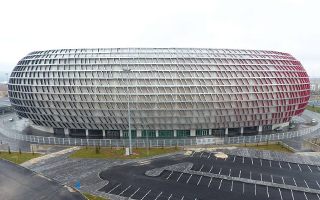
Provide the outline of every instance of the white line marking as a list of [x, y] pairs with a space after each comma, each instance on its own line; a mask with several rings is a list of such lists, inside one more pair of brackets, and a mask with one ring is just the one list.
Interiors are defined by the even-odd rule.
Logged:
[[202, 169], [203, 169], [204, 165], [202, 164], [201, 168], [199, 169], [200, 173]]
[[190, 180], [192, 176], [192, 175], [191, 173], [186, 183], [188, 183]]
[[201, 180], [203, 176], [199, 176], [201, 177], [199, 179], [197, 185], [198, 186], [201, 181]]
[[204, 152], [203, 151], [200, 155], [200, 159], [201, 158]]
[[173, 173], [173, 171], [171, 171], [171, 172], [167, 178], [166, 177], [167, 181], [171, 176]]
[[266, 186], [267, 188], [267, 193], [268, 199], [270, 195], [269, 194], [268, 186]]
[[308, 199], [305, 192], [304, 191], [304, 195], [306, 199], [307, 200], [308, 200]]
[[256, 195], [256, 184], [254, 185], [255, 187], [255, 197]]
[[213, 165], [212, 165], [209, 171], [210, 174], [213, 168]]
[[212, 153], [209, 153], [208, 157], [206, 158], [209, 159]]
[[295, 200], [292, 189], [291, 192], [292, 200]]
[[239, 173], [239, 179], [241, 176], [241, 169]]
[[231, 174], [231, 167], [229, 170], [229, 175], [228, 176], [232, 175]]
[[262, 168], [262, 160], [260, 158], [260, 164]]
[[182, 200], [184, 199], [184, 195], [181, 199]]
[[193, 154], [192, 152], [191, 157], [193, 157], [195, 153], [195, 151], [193, 151]]
[[154, 199], [156, 200], [160, 197], [163, 192], [160, 192], [156, 198]]
[[222, 170], [222, 168], [220, 168], [220, 170], [218, 174], [220, 175], [220, 174]]
[[234, 156], [233, 161], [234, 162], [235, 162], [236, 156]]
[[317, 168], [319, 172], [320, 170], [320, 169], [318, 165]]
[[269, 160], [270, 169], [272, 167], [271, 162], [271, 160]]
[[252, 172], [250, 170], [249, 175], [250, 178], [248, 179], [253, 179], [251, 178], [252, 176]]
[[168, 199], [169, 200], [171, 199], [172, 195], [173, 194], [171, 194]]
[[181, 173], [176, 182], [178, 182], [181, 177], [184, 173]]
[[243, 188], [242, 192], [244, 195], [244, 191], [245, 190], [244, 186], [245, 188], [244, 183], [242, 183], [243, 185], [242, 190]]
[[223, 179], [221, 179], [219, 186], [218, 190], [219, 189], [220, 190], [222, 183]]
[[290, 163], [289, 162], [287, 163], [290, 169], [292, 169]]
[[293, 180], [296, 187], [297, 185], [295, 179], [293, 177]]
[[280, 188], [278, 188], [280, 194], [281, 200], [283, 200], [282, 194]]
[[271, 180], [273, 184], [273, 175], [271, 173]]
[[279, 162], [279, 167], [282, 168], [280, 161]]
[[285, 184], [283, 176], [282, 178], [281, 176], [283, 184]]
[[130, 186], [129, 186], [118, 195], [120, 196], [132, 186], [131, 184]]
[[209, 188], [212, 181], [212, 176], [209, 182], [208, 187]]
[[320, 186], [317, 180], [316, 183], [320, 190]]
[[143, 200], [151, 191], [150, 189], [143, 197], [141, 200]]
[[242, 157], [242, 163], [244, 163], [244, 157]]
[[305, 183], [308, 188], [310, 187], [308, 185], [305, 179], [304, 181]]
[[233, 191], [233, 180], [231, 186], [231, 191]]
[[260, 173], [260, 179], [262, 182], [262, 173]]
[[129, 197], [130, 198], [136, 194], [140, 189], [140, 187]]
[[122, 183], [119, 184], [109, 191], [108, 194], [112, 192], [114, 189], [118, 188], [121, 184]]
[[310, 172], [313, 172], [309, 165], [306, 166], [309, 168]]
[[320, 200], [320, 198], [319, 194], [316, 194], [319, 200]]
[[302, 170], [299, 164], [297, 164], [299, 168], [300, 171], [302, 171]]

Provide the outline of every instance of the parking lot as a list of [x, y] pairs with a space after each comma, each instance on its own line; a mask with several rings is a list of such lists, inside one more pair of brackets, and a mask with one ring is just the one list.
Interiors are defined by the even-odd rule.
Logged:
[[[205, 152], [194, 152], [189, 156], [178, 156], [120, 166], [115, 167], [100, 173], [100, 177], [110, 182], [99, 191], [141, 200], [148, 199], [177, 199], [181, 200], [186, 199], [254, 199], [305, 200], [320, 199], [319, 192], [306, 192], [305, 189], [315, 189], [312, 191], [320, 191], [320, 186], [318, 180], [320, 180], [320, 170], [318, 166], [251, 158], [230, 155], [225, 159], [215, 157], [215, 153]], [[168, 170], [164, 170], [158, 177], [150, 177], [145, 175], [146, 170], [163, 167], [184, 162], [194, 163], [190, 171]], [[242, 178], [234, 180], [207, 176], [209, 174], [222, 175], [229, 177]], [[240, 180], [256, 180], [258, 183], [250, 183]], [[190, 172], [208, 172], [203, 175], [194, 174]], [[280, 184], [279, 187], [274, 187], [269, 183], [275, 183]], [[287, 189], [287, 186], [293, 186], [297, 189]]]

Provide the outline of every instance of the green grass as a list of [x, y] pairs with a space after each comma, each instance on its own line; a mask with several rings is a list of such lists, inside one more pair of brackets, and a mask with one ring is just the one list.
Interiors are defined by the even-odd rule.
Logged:
[[101, 147], [99, 153], [96, 153], [96, 148], [94, 147], [84, 147], [79, 150], [75, 151], [74, 153], [70, 155], [70, 158], [93, 158], [120, 159], [133, 159], [142, 158], [159, 155], [164, 154], [171, 153], [179, 151], [179, 148], [150, 148], [149, 150], [145, 148], [133, 148], [133, 154], [129, 156], [125, 156], [125, 149], [121, 148], [122, 149]]
[[0, 158], [8, 160], [17, 164], [20, 164], [31, 159], [35, 158], [40, 156], [42, 154], [33, 153], [35, 154], [29, 153], [22, 152], [21, 154], [18, 152], [12, 152], [9, 154], [8, 152], [0, 151]]
[[274, 144], [260, 145], [248, 144], [244, 147], [249, 148], [253, 148], [259, 150], [266, 150], [279, 152], [288, 153], [294, 153], [291, 150], [285, 147], [280, 144]]
[[84, 196], [90, 200], [106, 200], [106, 199], [101, 197], [92, 195], [88, 193], [83, 193]]
[[320, 113], [320, 107], [315, 106], [311, 106], [309, 104], [306, 109], [314, 112]]

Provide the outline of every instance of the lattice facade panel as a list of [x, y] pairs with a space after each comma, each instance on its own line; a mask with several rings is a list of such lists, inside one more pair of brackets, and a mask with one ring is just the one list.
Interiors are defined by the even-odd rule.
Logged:
[[[127, 103], [129, 100], [133, 129], [156, 130], [219, 129], [268, 125], [288, 122], [293, 116], [301, 114], [304, 110], [310, 97], [310, 85], [308, 76], [301, 63], [289, 54], [272, 51], [244, 50], [212, 49], [166, 49], [131, 48], [127, 49], [67, 49], [40, 51], [32, 52], [19, 61], [11, 74], [9, 82], [9, 97], [14, 108], [21, 117], [29, 118], [38, 125], [60, 128], [85, 129], [128, 130], [127, 109]], [[124, 71], [130, 68], [130, 72]]]

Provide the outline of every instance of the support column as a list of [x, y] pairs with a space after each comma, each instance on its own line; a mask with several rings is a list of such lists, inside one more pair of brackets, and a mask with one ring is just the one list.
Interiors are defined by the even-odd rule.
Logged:
[[159, 130], [155, 130], [156, 132], [156, 138], [160, 137], [159, 136]]
[[243, 136], [244, 128], [245, 127], [241, 127], [240, 129], [240, 133], [242, 137]]
[[212, 135], [212, 129], [209, 129], [209, 135]]
[[196, 136], [196, 130], [195, 129], [191, 129], [190, 132], [190, 136]]
[[225, 136], [228, 136], [228, 128], [225, 128]]
[[[123, 136], [123, 130], [120, 130], [120, 138], [124, 137]], [[129, 131], [128, 133], [128, 138], [129, 136]], [[132, 129], [131, 132], [132, 134]]]
[[88, 129], [85, 130], [86, 136], [87, 138], [89, 135]]
[[177, 137], [177, 130], [174, 130], [174, 137]]
[[64, 131], [65, 136], [67, 136], [68, 138], [69, 134], [69, 129], [65, 128]]
[[106, 136], [106, 134], [105, 130], [102, 130], [103, 138], [107, 137]]
[[136, 130], [137, 137], [140, 138], [142, 137], [142, 131], [140, 130]]

